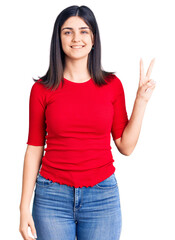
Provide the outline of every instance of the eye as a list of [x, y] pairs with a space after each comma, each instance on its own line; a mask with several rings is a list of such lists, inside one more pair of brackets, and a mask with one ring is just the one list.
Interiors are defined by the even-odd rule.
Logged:
[[68, 31], [64, 33], [67, 35], [70, 35], [66, 33], [70, 33], [72, 32]]
[[[71, 35], [68, 33], [72, 33], [69, 31], [67, 31], [63, 34], [67, 35]], [[88, 32], [86, 31], [81, 31], [81, 33], [82, 33], [85, 34], [83, 33], [88, 34]]]

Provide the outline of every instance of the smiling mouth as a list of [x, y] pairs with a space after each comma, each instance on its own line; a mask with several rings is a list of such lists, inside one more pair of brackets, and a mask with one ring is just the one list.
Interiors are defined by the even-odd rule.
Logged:
[[72, 49], [82, 49], [85, 45], [81, 46], [71, 46]]

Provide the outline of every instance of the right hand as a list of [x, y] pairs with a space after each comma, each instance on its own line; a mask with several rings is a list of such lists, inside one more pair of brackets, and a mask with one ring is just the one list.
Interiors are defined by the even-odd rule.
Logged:
[[32, 240], [37, 238], [33, 237], [35, 238], [31, 238], [28, 234], [28, 225], [30, 228], [33, 236], [35, 236], [36, 232], [36, 231], [32, 215], [31, 216], [30, 210], [21, 210], [20, 213], [20, 223], [19, 230], [24, 240]]

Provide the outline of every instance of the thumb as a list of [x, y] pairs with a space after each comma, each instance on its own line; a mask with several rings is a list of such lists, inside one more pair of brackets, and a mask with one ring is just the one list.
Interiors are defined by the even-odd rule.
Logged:
[[33, 235], [36, 240], [37, 236], [37, 235], [34, 223], [33, 219], [31, 218], [29, 225], [30, 225], [32, 235]]
[[145, 90], [147, 93], [148, 89], [155, 87], [154, 86], [156, 85], [154, 83], [156, 82], [152, 80], [154, 79], [151, 79], [148, 81], [142, 86], [144, 92]]

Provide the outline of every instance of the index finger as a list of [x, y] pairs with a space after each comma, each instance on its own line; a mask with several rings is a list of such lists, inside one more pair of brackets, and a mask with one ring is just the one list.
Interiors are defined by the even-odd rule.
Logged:
[[147, 76], [149, 80], [152, 70], [155, 60], [155, 58], [153, 59], [152, 60], [147, 71], [146, 76], [146, 78]]

